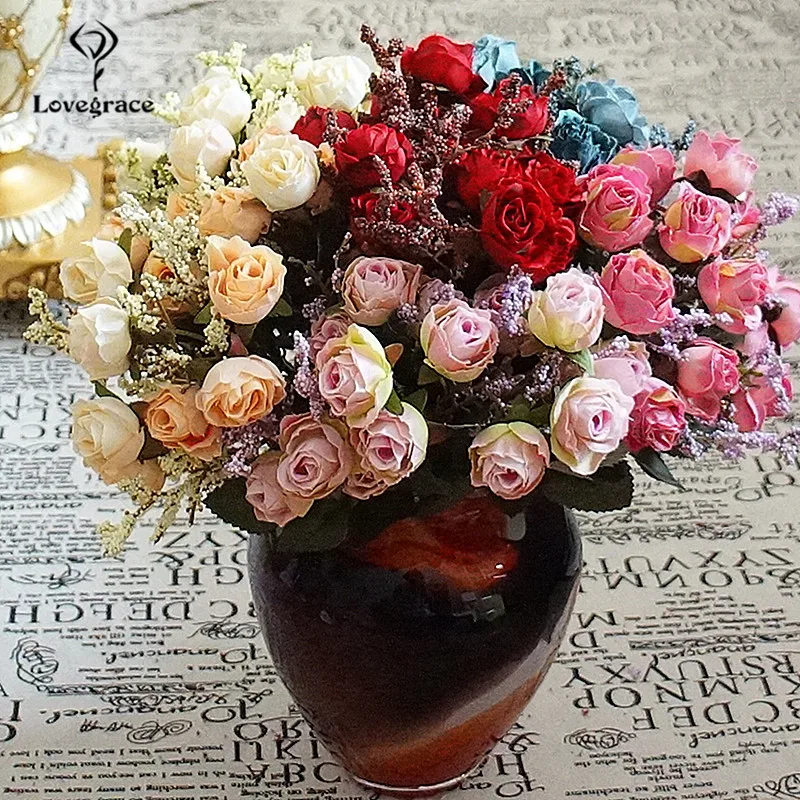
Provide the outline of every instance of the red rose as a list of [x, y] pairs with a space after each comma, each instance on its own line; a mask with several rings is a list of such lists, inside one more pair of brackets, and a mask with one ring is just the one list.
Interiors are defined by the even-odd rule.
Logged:
[[413, 148], [411, 143], [403, 133], [380, 123], [373, 125], [362, 125], [349, 132], [344, 139], [334, 146], [337, 168], [341, 177], [355, 188], [366, 188], [380, 183], [380, 174], [374, 163], [375, 156], [379, 156], [388, 169], [394, 182], [401, 178], [413, 156]]
[[315, 106], [309, 109], [304, 116], [299, 119], [291, 132], [319, 148], [324, 139], [324, 134], [327, 128], [329, 113], [335, 113], [337, 126], [351, 131], [357, 127], [357, 123], [349, 113], [342, 111], [333, 112], [332, 109]]
[[578, 185], [576, 171], [566, 164], [560, 161], [545, 151], [523, 150], [520, 160], [524, 176], [536, 181], [550, 197], [554, 203], [562, 208], [567, 216], [574, 217], [580, 213], [584, 195], [584, 190]]
[[507, 177], [520, 177], [522, 172], [521, 165], [510, 151], [483, 147], [470, 150], [454, 165], [456, 191], [467, 208], [474, 212], [480, 212], [482, 194], [492, 192], [499, 182]]
[[483, 90], [485, 83], [473, 70], [474, 44], [459, 44], [439, 35], [431, 35], [422, 40], [416, 49], [408, 47], [403, 54], [401, 61], [402, 72], [418, 79], [447, 89], [456, 94], [463, 95], [472, 95]]
[[[380, 195], [374, 192], [368, 192], [351, 199], [351, 215], [356, 218], [363, 218], [371, 222], [380, 218], [377, 207]], [[416, 208], [408, 201], [398, 201], [391, 205], [389, 212], [389, 217], [392, 222], [402, 225], [407, 225], [417, 220], [418, 216]]]
[[507, 268], [515, 266], [532, 275], [535, 282], [542, 282], [549, 276], [566, 269], [576, 249], [576, 234], [574, 225], [563, 213], [539, 184], [527, 178], [507, 178], [500, 183], [483, 210], [481, 234], [485, 249], [498, 265]]
[[[531, 86], [523, 85], [520, 89], [518, 100], [531, 100], [530, 104], [524, 112], [512, 115], [513, 121], [511, 125], [497, 129], [497, 133], [510, 139], [523, 139], [539, 135], [546, 129], [549, 119], [549, 101], [547, 97], [535, 95]], [[472, 115], [470, 121], [470, 127], [485, 133], [492, 129], [497, 119], [500, 105], [504, 98], [500, 90], [507, 84], [509, 79], [505, 79], [492, 94], [482, 93], [471, 101]]]

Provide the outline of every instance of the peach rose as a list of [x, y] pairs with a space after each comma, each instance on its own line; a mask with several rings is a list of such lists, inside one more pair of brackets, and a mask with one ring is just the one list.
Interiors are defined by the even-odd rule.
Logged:
[[166, 213], [169, 220], [173, 222], [176, 218], [185, 216], [194, 210], [194, 200], [192, 195], [173, 191], [168, 194], [166, 204]]
[[646, 175], [652, 194], [652, 204], [656, 203], [666, 195], [673, 183], [675, 175], [675, 159], [671, 151], [662, 146], [651, 147], [644, 149], [637, 149], [632, 145], [628, 145], [619, 152], [610, 163], [627, 165], [638, 168]]
[[152, 437], [168, 448], [179, 449], [202, 460], [209, 461], [221, 455], [220, 430], [209, 424], [197, 406], [198, 387], [192, 386], [181, 387], [171, 385], [163, 388], [155, 398], [148, 403], [145, 415], [145, 423]]
[[553, 454], [574, 472], [584, 477], [597, 472], [606, 457], [616, 449], [628, 434], [630, 414], [634, 406], [634, 399], [625, 395], [616, 381], [584, 376], [568, 382], [558, 394], [551, 411], [551, 444]]
[[650, 334], [658, 331], [674, 319], [675, 313], [672, 303], [675, 296], [674, 282], [671, 273], [642, 250], [637, 249], [627, 253], [615, 254], [604, 267], [599, 283], [605, 303], [605, 318], [612, 325], [628, 333], [639, 335]]
[[271, 225], [272, 215], [260, 201], [250, 192], [241, 188], [224, 186], [217, 189], [213, 195], [204, 201], [198, 222], [198, 229], [202, 235], [228, 237], [239, 236], [253, 245], [263, 233], [268, 231]]
[[313, 418], [310, 414], [285, 417], [281, 422], [280, 443], [284, 455], [277, 468], [276, 479], [279, 486], [286, 493], [307, 500], [321, 499], [329, 495], [345, 482], [353, 467], [353, 454], [339, 429], [333, 425]]
[[221, 428], [241, 427], [261, 419], [270, 413], [286, 396], [285, 381], [277, 367], [270, 361], [258, 356], [228, 358], [216, 364], [207, 374], [196, 399], [198, 407], [210, 424]]
[[760, 306], [765, 300], [769, 286], [769, 279], [766, 266], [760, 261], [755, 259], [734, 259], [726, 260], [718, 259], [703, 267], [698, 276], [697, 285], [701, 298], [709, 311], [716, 314], [726, 313], [733, 318], [733, 323], [719, 325], [726, 331], [737, 334], [743, 334], [758, 327], [762, 321], [762, 314]]
[[684, 174], [690, 178], [702, 171], [706, 176], [711, 187], [724, 190], [737, 197], [749, 189], [758, 169], [758, 164], [754, 158], [742, 152], [739, 145], [741, 140], [728, 137], [722, 132], [718, 132], [712, 137], [705, 131], [697, 131], [685, 156]]
[[344, 301], [344, 308], [354, 322], [364, 325], [378, 326], [385, 323], [393, 311], [405, 304], [414, 302], [418, 290], [422, 267], [406, 262], [387, 258], [367, 257], [359, 257], [350, 263], [345, 272], [343, 279], [342, 294]]
[[426, 363], [438, 373], [455, 382], [470, 382], [479, 376], [493, 360], [499, 345], [499, 334], [489, 310], [475, 309], [462, 300], [454, 299], [444, 303], [437, 303], [432, 307], [423, 320], [420, 332], [420, 341], [426, 356]]
[[348, 477], [343, 487], [344, 494], [359, 500], [366, 500], [380, 495], [390, 488], [391, 484], [374, 472], [357, 467]]
[[[117, 242], [124, 231], [128, 228], [133, 229], [120, 216], [112, 212], [106, 215], [100, 228], [94, 238]], [[150, 250], [150, 242], [147, 237], [134, 234], [131, 240], [131, 251], [129, 257], [133, 272], [139, 272]]]
[[652, 230], [653, 222], [650, 218], [652, 194], [647, 175], [641, 169], [623, 164], [603, 164], [591, 169], [586, 178], [586, 202], [578, 227], [579, 234], [589, 245], [613, 252], [624, 250], [641, 243]]
[[424, 418], [418, 410], [409, 404], [403, 403], [403, 414], [398, 416], [385, 410], [381, 411], [373, 422], [364, 427], [351, 430], [350, 435], [351, 444], [360, 458], [362, 470], [371, 473], [389, 485], [397, 483], [417, 469], [425, 459], [428, 439], [428, 429]]
[[691, 263], [704, 260], [710, 256], [721, 252], [730, 240], [732, 231], [731, 209], [729, 204], [722, 199], [701, 193], [690, 184], [683, 183], [678, 198], [670, 205], [658, 230], [660, 242], [665, 251], [673, 258], [684, 263]]
[[224, 319], [239, 324], [254, 324], [265, 318], [277, 304], [283, 292], [286, 270], [281, 256], [268, 246], [252, 246], [238, 235], [228, 239], [217, 236], [209, 236], [206, 251], [209, 267], [208, 288], [213, 305]]
[[319, 386], [322, 397], [328, 404], [334, 416], [345, 418], [349, 427], [362, 427], [371, 423], [377, 416], [388, 400], [393, 390], [393, 378], [391, 366], [379, 341], [368, 329], [352, 324], [343, 337], [329, 340], [316, 357], [316, 365], [319, 372]]
[[305, 516], [312, 506], [314, 501], [284, 491], [279, 484], [277, 478], [278, 467], [281, 460], [281, 453], [269, 452], [262, 455], [255, 463], [251, 472], [246, 481], [246, 499], [253, 508], [254, 514], [258, 520], [283, 527], [296, 518]]
[[545, 345], [569, 352], [577, 352], [594, 344], [600, 336], [603, 323], [603, 295], [593, 279], [576, 267], [549, 277], [544, 290], [534, 292], [528, 314], [529, 330]]
[[709, 339], [701, 337], [683, 351], [678, 366], [677, 387], [680, 394], [686, 403], [688, 413], [709, 422], [713, 422], [719, 417], [721, 410], [721, 400], [735, 391], [740, 386], [739, 365], [739, 357], [735, 352]]
[[476, 487], [487, 487], [495, 494], [507, 500], [516, 500], [532, 492], [540, 483], [550, 462], [550, 449], [546, 439], [538, 429], [528, 423], [517, 421], [493, 425], [477, 434], [469, 448], [471, 467], [471, 484]]

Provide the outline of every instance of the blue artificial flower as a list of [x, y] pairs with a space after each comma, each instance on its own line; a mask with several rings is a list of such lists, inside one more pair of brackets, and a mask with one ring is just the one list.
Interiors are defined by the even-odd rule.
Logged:
[[550, 149], [554, 156], [562, 160], [580, 162], [579, 172], [583, 174], [599, 164], [607, 163], [618, 150], [617, 141], [573, 110], [568, 109], [560, 111], [553, 129]]
[[618, 85], [612, 80], [604, 83], [592, 81], [581, 84], [578, 88], [578, 112], [590, 122], [615, 139], [621, 147], [631, 143], [637, 147], [646, 147], [649, 140], [649, 130], [645, 117], [641, 114], [637, 100], [630, 89]]
[[484, 81], [487, 85], [486, 92], [491, 92], [500, 81], [509, 76], [512, 70], [521, 67], [521, 62], [516, 50], [516, 43], [487, 34], [474, 43], [473, 69]]
[[551, 70], [546, 69], [540, 62], [532, 59], [527, 66], [521, 66], [511, 71], [517, 74], [522, 78], [524, 84], [532, 86], [536, 93], [540, 92], [552, 74]]

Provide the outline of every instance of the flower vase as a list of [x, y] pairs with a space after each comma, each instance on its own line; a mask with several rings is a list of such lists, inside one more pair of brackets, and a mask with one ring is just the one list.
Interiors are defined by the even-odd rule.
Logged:
[[411, 797], [433, 795], [455, 786], [473, 770], [510, 728], [543, 680], [564, 635], [577, 590], [582, 551], [572, 512], [542, 499], [511, 518], [489, 496], [473, 496], [457, 501], [440, 513], [396, 520], [366, 544], [316, 553], [280, 554], [266, 536], [251, 536], [249, 570], [256, 610], [276, 668], [315, 733], [358, 783], [386, 794]]

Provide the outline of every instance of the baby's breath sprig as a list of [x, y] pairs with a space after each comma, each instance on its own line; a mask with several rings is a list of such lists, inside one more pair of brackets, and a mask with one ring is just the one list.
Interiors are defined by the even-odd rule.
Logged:
[[69, 344], [69, 333], [68, 328], [57, 320], [53, 314], [48, 304], [48, 296], [45, 292], [37, 288], [30, 288], [28, 293], [29, 299], [29, 313], [38, 319], [29, 326], [23, 334], [23, 338], [30, 343], [47, 345], [55, 348], [60, 351], [67, 352]]
[[175, 92], [167, 92], [164, 96], [162, 103], [154, 103], [153, 114], [171, 125], [179, 125], [180, 111], [181, 100], [179, 94]]
[[197, 59], [208, 68], [219, 67], [225, 68], [246, 87], [252, 80], [252, 74], [242, 66], [246, 50], [246, 45], [242, 43], [233, 41], [228, 50], [222, 53], [216, 50], [204, 51], [197, 54]]

